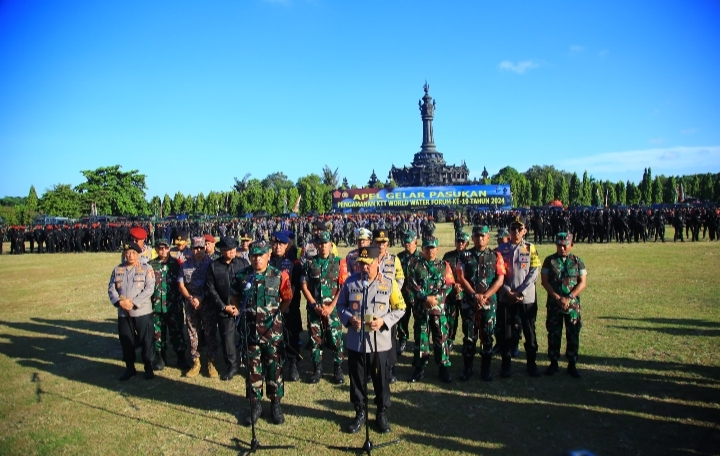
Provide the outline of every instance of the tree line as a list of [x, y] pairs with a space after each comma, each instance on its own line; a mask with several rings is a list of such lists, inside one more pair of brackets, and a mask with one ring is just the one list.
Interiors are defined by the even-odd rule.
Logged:
[[[133, 216], [167, 216], [173, 214], [235, 215], [264, 213], [270, 215], [277, 215], [293, 212], [298, 201], [298, 213], [328, 213], [332, 207], [332, 191], [337, 188], [345, 189], [358, 187], [338, 178], [338, 170], [325, 166], [320, 174], [309, 174], [293, 182], [282, 172], [275, 172], [262, 179], [253, 178], [248, 173], [241, 179], [236, 178], [229, 191], [212, 191], [195, 195], [176, 192], [172, 197], [168, 194], [146, 198], [146, 175], [136, 170], [122, 171], [120, 164], [91, 170], [82, 170], [85, 181], [74, 187], [68, 184], [57, 184], [48, 189], [39, 197], [33, 185], [26, 197], [8, 196], [0, 199], [0, 215], [7, 224], [29, 224], [38, 213], [74, 218], [88, 215], [94, 203], [97, 214]], [[582, 177], [553, 167], [536, 165], [521, 173], [509, 165], [482, 182], [486, 184], [510, 184], [515, 207], [543, 206], [557, 199], [565, 205], [582, 206], [628, 205], [678, 202], [679, 197], [695, 197], [703, 201], [716, 202], [720, 200], [720, 172], [679, 176], [653, 176], [650, 168], [645, 169], [641, 180], [637, 184], [628, 180], [615, 182], [598, 180], [584, 172]], [[395, 182], [375, 182], [375, 187], [395, 188]]]

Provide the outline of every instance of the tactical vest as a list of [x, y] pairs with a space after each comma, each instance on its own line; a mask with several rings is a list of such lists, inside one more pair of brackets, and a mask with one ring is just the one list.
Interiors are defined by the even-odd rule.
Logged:
[[[335, 262], [335, 256], [331, 253], [327, 259], [327, 264], [326, 268], [322, 268], [318, 263], [322, 260], [318, 257], [313, 258], [307, 265], [307, 275], [309, 288], [312, 294], [318, 302], [323, 302], [329, 299], [331, 300], [336, 295], [338, 290], [337, 286], [340, 272], [340, 266], [339, 262]], [[317, 295], [320, 290], [320, 296]]]
[[383, 260], [383, 268], [381, 272], [383, 274], [387, 277], [394, 279], [396, 276], [396, 267], [395, 260], [396, 256], [391, 253], [387, 253], [385, 258]]
[[[497, 260], [496, 254], [492, 249], [486, 248], [483, 252], [474, 248], [466, 251], [461, 260], [464, 264], [466, 278], [472, 285], [476, 293], [483, 293], [489, 288], [496, 276], [496, 270], [495, 268]], [[496, 294], [493, 294], [488, 301], [488, 305], [484, 308], [489, 308], [490, 304], [495, 304], [497, 300]], [[474, 297], [472, 295], [466, 294], [466, 301], [473, 301]]]

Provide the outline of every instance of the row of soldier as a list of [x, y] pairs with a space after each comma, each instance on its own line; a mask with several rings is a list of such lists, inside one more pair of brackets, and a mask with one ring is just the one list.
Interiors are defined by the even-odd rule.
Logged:
[[[385, 229], [356, 229], [357, 248], [341, 259], [324, 222], [314, 223], [312, 241], [300, 249], [294, 247], [292, 231], [275, 231], [268, 242], [243, 235], [238, 243], [232, 236], [222, 236], [217, 246], [213, 235], [191, 237], [185, 232], [177, 233], [173, 242], [158, 238], [151, 249], [145, 243], [148, 233], [138, 226], [130, 230], [131, 242], [124, 245], [123, 262], [114, 269], [108, 287], [109, 298], [118, 309], [118, 328], [126, 369], [119, 379], [128, 380], [135, 375], [135, 339], [140, 338], [146, 379], [165, 367], [168, 340], [176, 352], [177, 364], [189, 378], [201, 374], [200, 338], [205, 337], [207, 375], [228, 381], [236, 377], [244, 356], [248, 372], [246, 395], [252, 404], [246, 423], [254, 423], [262, 414], [263, 383], [271, 403], [270, 418], [276, 425], [285, 421], [279, 403], [285, 392], [284, 380], [298, 381], [302, 325], [299, 300], [305, 298], [309, 349], [312, 365], [308, 382], [317, 384], [323, 377], [322, 349], [329, 346], [333, 359], [333, 383], [344, 383], [343, 362], [346, 356], [342, 329], [347, 329], [347, 351], [351, 400], [357, 414], [346, 430], [357, 433], [368, 415], [364, 403], [367, 393], [361, 384], [369, 374], [376, 394], [378, 431], [389, 432], [390, 384], [396, 381], [395, 368], [411, 337], [414, 341], [411, 383], [423, 380], [431, 355], [436, 360], [441, 381], [452, 382], [449, 356], [459, 323], [462, 319], [464, 365], [460, 380], [469, 380], [473, 374], [473, 361], [480, 341], [480, 378], [489, 382], [493, 337], [498, 340], [502, 360], [501, 377], [511, 376], [510, 357], [522, 331], [524, 336], [528, 375], [539, 376], [536, 361], [535, 317], [537, 313], [536, 278], [541, 274], [548, 296], [549, 359], [548, 376], [557, 372], [563, 322], [567, 327], [568, 374], [580, 377], [576, 367], [580, 325], [579, 295], [585, 287], [586, 272], [583, 261], [571, 254], [572, 234], [557, 234], [557, 253], [546, 259], [542, 267], [534, 246], [524, 240], [525, 221], [514, 220], [497, 249], [489, 248], [490, 228], [486, 225], [472, 227], [472, 235], [457, 230], [454, 250], [437, 259], [438, 241], [431, 233], [423, 238], [419, 249], [417, 235], [409, 229], [403, 236], [404, 251], [396, 256], [388, 251], [389, 237]], [[223, 375], [218, 374], [217, 330], [225, 366]], [[359, 336], [362, 326], [376, 338]], [[187, 326], [187, 343], [182, 324]]]

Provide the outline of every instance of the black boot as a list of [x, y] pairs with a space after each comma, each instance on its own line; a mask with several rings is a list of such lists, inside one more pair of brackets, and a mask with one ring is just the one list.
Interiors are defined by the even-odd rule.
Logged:
[[318, 383], [322, 377], [322, 364], [320, 361], [319, 363], [315, 363], [313, 364], [314, 368], [314, 372], [309, 381], [309, 383], [314, 384]]
[[147, 380], [151, 380], [155, 378], [154, 370], [153, 367], [152, 362], [146, 362], [144, 365], [144, 378]]
[[451, 383], [452, 381], [452, 377], [451, 377], [448, 369], [447, 366], [440, 366], [439, 369], [439, 379], [445, 383]]
[[334, 380], [335, 384], [343, 384], [345, 379], [342, 369], [342, 363], [336, 363], [338, 362], [334, 363]]
[[352, 422], [347, 426], [347, 432], [352, 434], [357, 433], [365, 422], [366, 418], [366, 412], [363, 404], [355, 407], [356, 414]]
[[551, 376], [557, 373], [559, 369], [557, 360], [551, 360], [551, 362], [550, 366], [546, 369], [544, 374], [547, 376]]
[[501, 368], [501, 372], [500, 373], [501, 377], [507, 378], [511, 376], [511, 358], [509, 357], [503, 357], [502, 360]]
[[155, 351], [153, 360], [152, 365], [152, 369], [155, 371], [160, 371], [164, 369], [165, 365], [161, 352], [157, 351]]
[[376, 423], [378, 432], [383, 433], [390, 433], [390, 427], [387, 416], [386, 407], [380, 406], [377, 408], [376, 419]]
[[576, 363], [572, 361], [568, 363], [567, 372], [572, 377], [577, 379], [581, 378], [581, 374], [580, 373], [577, 369], [576, 367]]
[[126, 381], [135, 376], [137, 372], [134, 366], [134, 364], [130, 363], [126, 363], [126, 368], [125, 370], [118, 379], [120, 381]]
[[540, 377], [541, 375], [537, 367], [536, 362], [536, 353], [527, 353], [527, 364], [526, 366], [528, 375], [532, 377]]
[[229, 381], [233, 379], [235, 375], [239, 374], [238, 373], [237, 366], [236, 368], [233, 364], [232, 366], [228, 367], [225, 374], [219, 378], [223, 381]]
[[409, 380], [410, 383], [415, 383], [424, 378], [425, 374], [425, 372], [424, 368], [418, 367], [416, 367], [414, 371]]
[[460, 376], [460, 381], [467, 381], [472, 377], [473, 373], [473, 356], [464, 356], [463, 359], [464, 364], [464, 368], [463, 372]]
[[482, 380], [487, 382], [492, 381], [492, 375], [490, 369], [492, 358], [492, 354], [482, 354], [481, 361], [481, 376]]
[[297, 366], [297, 359], [295, 358], [290, 358], [289, 361], [289, 373], [288, 380], [293, 381], [298, 381], [300, 378], [299, 372]]
[[245, 419], [245, 424], [249, 426], [253, 424], [253, 423], [257, 423], [258, 419], [262, 416], [262, 406], [260, 400], [252, 399], [251, 402], [251, 408], [250, 415]]
[[271, 419], [274, 424], [278, 425], [284, 423], [285, 419], [280, 406], [280, 398], [274, 398], [271, 402]]
[[393, 365], [391, 369], [389, 380], [389, 384], [394, 384], [397, 382], [396, 369], [396, 365]]
[[177, 359], [177, 367], [181, 370], [187, 370], [191, 367], [188, 363], [186, 359], [186, 353], [185, 349], [180, 351], [176, 351]]

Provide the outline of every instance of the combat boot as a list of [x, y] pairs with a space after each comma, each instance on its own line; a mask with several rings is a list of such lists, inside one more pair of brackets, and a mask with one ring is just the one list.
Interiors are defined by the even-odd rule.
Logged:
[[365, 422], [366, 418], [366, 411], [363, 405], [356, 405], [355, 408], [356, 414], [353, 420], [347, 427], [347, 432], [353, 434], [357, 433]]
[[272, 399], [271, 404], [271, 419], [274, 424], [278, 425], [284, 423], [285, 419], [280, 406], [280, 398], [276, 398]]
[[582, 377], [579, 371], [577, 370], [575, 362], [569, 362], [568, 365], [567, 369], [567, 373], [574, 378], [578, 379]]
[[195, 377], [200, 374], [201, 366], [200, 358], [197, 358], [193, 360], [193, 364], [192, 366], [185, 374], [186, 377], [191, 378]]
[[180, 351], [176, 351], [177, 359], [177, 367], [181, 370], [185, 370], [190, 368], [191, 367], [188, 363], [186, 359], [186, 353], [185, 349]]
[[322, 371], [322, 363], [320, 362], [318, 363], [314, 363], [313, 365], [314, 371], [309, 381], [309, 383], [314, 384], [319, 383], [319, 382], [322, 377], [323, 372]]
[[378, 432], [383, 433], [389, 433], [391, 429], [388, 420], [386, 407], [382, 406], [378, 406], [376, 416], [376, 423]]
[[342, 363], [336, 363], [338, 362], [334, 363], [334, 380], [335, 384], [343, 384], [345, 379], [342, 369]]
[[549, 367], [545, 370], [544, 374], [547, 376], [551, 376], [557, 373], [559, 369], [558, 362], [557, 360], [551, 360], [551, 363]]
[[144, 378], [147, 380], [151, 380], [155, 378], [155, 376], [152, 363], [147, 361], [144, 365]]
[[160, 371], [164, 369], [165, 365], [161, 352], [157, 351], [155, 351], [153, 360], [152, 365], [152, 369], [155, 371]]
[[294, 382], [299, 380], [300, 378], [299, 372], [297, 366], [297, 361], [295, 358], [291, 358], [290, 360], [289, 358], [289, 373], [288, 380], [292, 381]]
[[492, 354], [482, 354], [481, 361], [481, 379], [487, 382], [492, 381], [492, 375], [490, 370], [492, 358]]
[[219, 374], [217, 370], [214, 365], [214, 360], [209, 359], [207, 365], [208, 363], [208, 376], [211, 378], [218, 378]]
[[447, 383], [451, 383], [452, 381], [452, 377], [451, 377], [447, 366], [440, 366], [439, 369], [439, 377], [442, 382]]
[[135, 376], [137, 372], [134, 366], [134, 364], [130, 363], [126, 363], [126, 368], [125, 370], [118, 379], [120, 381], [126, 381], [130, 379], [134, 376]]
[[419, 381], [424, 378], [425, 374], [425, 369], [421, 367], [416, 367], [413, 373], [408, 381], [411, 383], [415, 383]]
[[256, 399], [251, 399], [251, 405], [250, 416], [249, 414], [244, 423], [248, 426], [257, 423], [258, 419], [262, 416], [262, 406], [260, 401]]
[[504, 378], [508, 378], [512, 375], [511, 370], [511, 358], [509, 357], [503, 357], [502, 360], [500, 376]]
[[469, 356], [464, 356], [463, 359], [464, 364], [464, 368], [463, 372], [459, 377], [461, 381], [467, 381], [472, 377], [473, 373], [473, 357]]
[[536, 362], [536, 353], [527, 353], [527, 363], [526, 367], [528, 375], [532, 377], [540, 377], [541, 375], [537, 367]]

